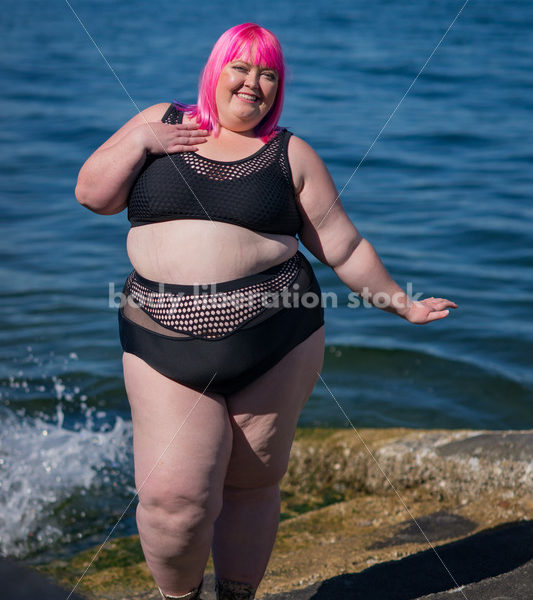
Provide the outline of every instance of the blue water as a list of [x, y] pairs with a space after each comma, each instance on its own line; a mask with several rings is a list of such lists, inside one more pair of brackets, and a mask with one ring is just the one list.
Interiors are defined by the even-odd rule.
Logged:
[[[419, 327], [377, 309], [348, 308], [348, 292], [332, 270], [313, 260], [323, 290], [338, 293], [339, 307], [326, 309], [327, 343], [323, 379], [357, 427], [533, 428], [533, 303], [533, 184], [533, 4], [520, 1], [470, 1], [400, 105], [400, 101], [465, 1], [410, 2], [339, 0], [333, 6], [328, 0], [256, 3], [203, 1], [192, 9], [178, 3], [86, 0], [70, 3], [122, 83], [117, 80], [66, 3], [5, 3], [0, 28], [3, 79], [0, 178], [2, 310], [0, 314], [0, 552], [33, 560], [101, 542], [132, 496], [131, 424], [122, 378], [116, 312], [108, 303], [110, 285], [120, 289], [130, 268], [124, 245], [129, 226], [125, 213], [100, 217], [77, 204], [73, 192], [78, 171], [89, 154], [136, 111], [124, 88], [139, 108], [170, 99], [194, 102], [198, 74], [216, 38], [228, 27], [249, 20], [274, 30], [283, 44], [290, 72], [282, 124], [310, 143], [324, 159], [338, 187], [345, 208], [363, 235], [370, 240], [397, 282], [427, 296], [452, 298], [461, 307], [444, 320]], [[301, 425], [346, 425], [345, 419], [322, 382], [318, 384], [300, 420]], [[113, 535], [134, 532], [133, 504]]]

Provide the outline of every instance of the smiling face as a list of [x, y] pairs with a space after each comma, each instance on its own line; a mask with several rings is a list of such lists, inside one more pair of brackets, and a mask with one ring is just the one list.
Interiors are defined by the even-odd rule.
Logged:
[[232, 131], [243, 132], [251, 130], [258, 125], [270, 110], [275, 100], [278, 87], [278, 74], [274, 69], [237, 59], [226, 64], [221, 71], [216, 88], [216, 100], [219, 122], [221, 126]]

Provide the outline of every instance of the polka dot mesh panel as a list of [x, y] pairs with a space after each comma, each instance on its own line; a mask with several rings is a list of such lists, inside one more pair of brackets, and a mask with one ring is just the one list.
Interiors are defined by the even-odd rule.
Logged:
[[179, 293], [157, 292], [147, 287], [137, 280], [135, 270], [130, 274], [125, 284], [124, 292], [127, 296], [131, 295], [137, 305], [153, 319], [162, 326], [178, 332], [201, 338], [214, 339], [224, 337], [269, 308], [274, 297], [288, 287], [298, 274], [300, 266], [299, 256], [295, 255], [285, 263], [279, 273], [267, 280], [230, 291], [216, 292], [216, 284], [213, 284], [214, 293], [185, 294]]
[[[204, 157], [193, 152], [182, 153], [181, 157], [186, 164], [198, 174], [213, 180], [218, 181], [233, 180], [239, 178], [244, 178], [250, 175], [259, 173], [271, 165], [276, 163], [279, 158], [280, 150], [280, 146], [282, 141], [281, 136], [277, 136], [261, 149], [259, 154], [252, 160], [246, 160], [242, 162], [232, 162], [228, 163], [214, 162]], [[279, 165], [284, 175], [288, 178], [288, 174], [281, 160]]]

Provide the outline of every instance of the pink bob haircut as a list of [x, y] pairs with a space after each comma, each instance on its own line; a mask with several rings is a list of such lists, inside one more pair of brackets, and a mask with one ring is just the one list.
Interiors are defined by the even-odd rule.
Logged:
[[198, 100], [196, 105], [189, 105], [174, 101], [175, 105], [186, 112], [191, 119], [195, 118], [200, 128], [210, 131], [217, 137], [219, 132], [218, 116], [215, 93], [220, 73], [225, 65], [234, 60], [241, 59], [254, 64], [268, 67], [277, 71], [278, 75], [278, 87], [275, 100], [269, 112], [255, 128], [255, 132], [265, 143], [275, 134], [283, 106], [284, 92], [285, 68], [281, 45], [272, 32], [254, 23], [245, 23], [233, 27], [223, 33], [215, 44], [200, 76]]

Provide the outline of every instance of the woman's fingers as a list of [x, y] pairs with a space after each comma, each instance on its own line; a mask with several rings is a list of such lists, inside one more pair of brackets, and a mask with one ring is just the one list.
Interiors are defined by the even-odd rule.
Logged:
[[198, 125], [191, 123], [182, 124], [184, 123], [178, 123], [176, 124], [165, 124], [165, 125], [176, 128], [176, 129], [185, 130], [196, 130], [205, 134], [209, 133], [208, 132], [207, 130], [203, 129], [199, 129]]
[[427, 317], [427, 321], [431, 321], [441, 319], [447, 317], [449, 314], [449, 310], [443, 310], [439, 311], [434, 311], [428, 314]]
[[436, 298], [432, 297], [426, 299], [426, 305], [432, 310], [426, 316], [426, 322], [432, 321], [444, 318], [448, 316], [450, 312], [447, 307], [453, 308], [457, 308], [458, 306], [455, 302], [442, 298]]
[[190, 134], [202, 136], [207, 136], [209, 132], [204, 129], [199, 129], [197, 125], [189, 124], [184, 125], [182, 124], [171, 125], [175, 130], [185, 134]]
[[187, 146], [187, 150], [191, 149], [190, 146], [193, 145], [204, 143], [207, 141], [207, 137], [208, 133], [206, 130], [202, 130], [195, 128], [191, 128], [188, 130], [176, 130], [177, 137], [173, 141], [172, 145], [175, 146], [176, 145]]
[[446, 306], [457, 308], [458, 306], [456, 303], [447, 299], [441, 298], [436, 298], [432, 297], [425, 300], [429, 301], [427, 303], [431, 305], [436, 307], [440, 306], [441, 308], [448, 307]]
[[419, 301], [414, 301], [411, 305], [411, 310], [406, 317], [409, 322], [416, 324], [422, 324], [447, 317], [450, 312], [449, 308], [455, 308], [459, 307], [456, 303], [447, 299], [430, 297]]
[[162, 154], [173, 152], [189, 151], [193, 149], [197, 149], [197, 145], [207, 142], [208, 131], [204, 129], [199, 129], [197, 125], [191, 124], [180, 124], [172, 125], [158, 122], [156, 123], [149, 123], [139, 127], [140, 140], [146, 150], [155, 154]]
[[202, 137], [192, 137], [188, 138], [180, 137], [173, 141], [172, 145], [194, 145], [200, 143], [206, 142], [208, 138]]
[[189, 150], [206, 141], [204, 138], [193, 138], [188, 140], [181, 138], [175, 141], [174, 141], [168, 145], [167, 150], [170, 152], [179, 152], [184, 149]]
[[199, 149], [197, 146], [191, 145], [180, 145], [173, 147], [169, 148], [169, 153], [174, 153], [185, 152], [196, 151]]

